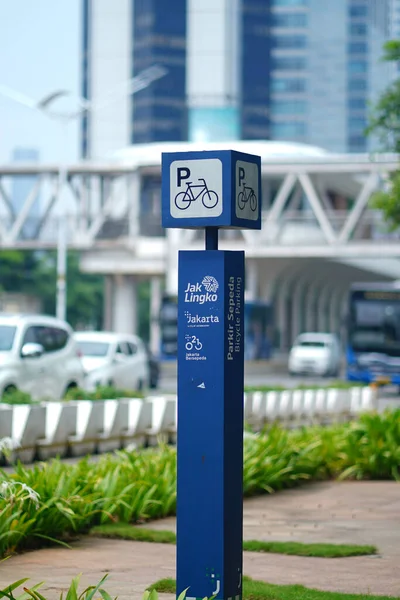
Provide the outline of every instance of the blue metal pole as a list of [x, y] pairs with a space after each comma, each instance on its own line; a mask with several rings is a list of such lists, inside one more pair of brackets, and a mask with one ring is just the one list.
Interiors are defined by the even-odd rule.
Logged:
[[213, 251], [208, 247], [216, 243], [218, 232], [210, 229], [206, 233], [207, 251], [180, 251], [179, 256], [178, 312], [178, 396], [177, 531], [177, 595], [189, 587], [186, 597], [199, 599], [214, 595], [219, 600], [241, 600], [242, 595], [243, 455], [243, 390], [244, 368], [243, 342], [244, 334], [244, 252]]
[[218, 237], [219, 231], [217, 227], [206, 227], [205, 230], [205, 246], [206, 250], [218, 250]]

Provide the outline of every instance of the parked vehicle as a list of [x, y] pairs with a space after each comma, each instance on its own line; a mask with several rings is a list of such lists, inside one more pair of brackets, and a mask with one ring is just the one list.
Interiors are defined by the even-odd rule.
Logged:
[[301, 374], [313, 374], [321, 376], [338, 376], [340, 372], [341, 355], [339, 342], [336, 336], [332, 334], [322, 333], [310, 333], [300, 334], [295, 341], [289, 355], [289, 362], [288, 366], [290, 375]]
[[110, 332], [85, 332], [75, 332], [75, 338], [82, 357], [82, 361], [86, 376], [85, 386], [89, 390], [94, 390], [98, 385], [116, 387], [122, 389], [130, 389], [141, 390], [148, 386], [150, 373], [146, 348], [143, 342], [139, 337], [132, 335], [126, 335]]
[[0, 396], [17, 389], [30, 394], [35, 399], [43, 398], [60, 399], [71, 387], [82, 386], [84, 379], [84, 372], [71, 327], [65, 322], [50, 316], [38, 315], [24, 315], [0, 314]]

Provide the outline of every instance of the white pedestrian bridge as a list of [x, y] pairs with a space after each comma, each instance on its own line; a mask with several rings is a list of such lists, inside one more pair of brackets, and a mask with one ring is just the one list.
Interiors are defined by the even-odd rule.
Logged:
[[[136, 283], [143, 279], [151, 279], [153, 317], [158, 313], [164, 279], [168, 293], [177, 293], [177, 249], [199, 249], [204, 247], [203, 233], [196, 230], [163, 230], [161, 226], [161, 152], [221, 149], [233, 149], [262, 156], [262, 231], [225, 230], [220, 232], [220, 248], [225, 249], [244, 249], [246, 253], [246, 298], [273, 301], [281, 349], [286, 348], [301, 329], [338, 331], [349, 282], [400, 279], [400, 246], [398, 233], [389, 233], [380, 213], [370, 206], [373, 194], [387, 185], [388, 175], [398, 168], [398, 156], [385, 154], [355, 155], [332, 154], [322, 149], [301, 144], [265, 141], [240, 141], [226, 143], [168, 143], [136, 145], [124, 149], [102, 160], [81, 162], [60, 167], [54, 164], [14, 164], [0, 166], [0, 248], [56, 248], [60, 222], [66, 226], [69, 246], [81, 251], [81, 264], [84, 271], [105, 274], [106, 280], [105, 328], [121, 331], [136, 331]], [[158, 328], [154, 319], [152, 330], [152, 346], [158, 346]], [[14, 189], [25, 190], [25, 196], [16, 202], [12, 195]]]

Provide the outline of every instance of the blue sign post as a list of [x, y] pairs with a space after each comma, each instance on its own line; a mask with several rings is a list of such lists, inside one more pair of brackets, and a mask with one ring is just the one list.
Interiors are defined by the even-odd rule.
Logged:
[[218, 251], [218, 227], [229, 227], [261, 229], [261, 191], [260, 158], [232, 151], [162, 154], [163, 227], [206, 227], [206, 251], [180, 251], [179, 256], [178, 297], [178, 378], [177, 505], [177, 596], [188, 587], [187, 597], [194, 600], [215, 595], [218, 600], [242, 600], [242, 527], [243, 523], [242, 492], [243, 470], [244, 290], [244, 251]]

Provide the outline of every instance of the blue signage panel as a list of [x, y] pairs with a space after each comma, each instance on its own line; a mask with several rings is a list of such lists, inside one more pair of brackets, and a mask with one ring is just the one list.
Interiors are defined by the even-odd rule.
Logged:
[[212, 226], [254, 229], [261, 229], [261, 157], [230, 150], [218, 151], [162, 153], [162, 226], [168, 228], [187, 228]]
[[217, 251], [180, 251], [179, 256], [178, 312], [178, 418], [177, 509], [177, 595], [188, 587], [187, 597], [200, 599], [214, 595], [219, 600], [242, 600], [242, 506], [243, 466], [244, 295], [244, 252]]

